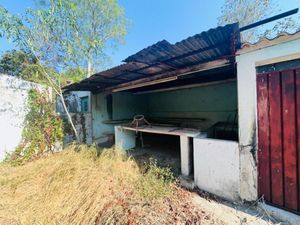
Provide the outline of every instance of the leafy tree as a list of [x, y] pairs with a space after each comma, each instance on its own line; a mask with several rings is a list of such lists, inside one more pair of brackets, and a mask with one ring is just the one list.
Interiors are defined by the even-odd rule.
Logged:
[[[223, 4], [221, 15], [218, 19], [218, 25], [224, 25], [230, 23], [239, 22], [240, 27], [253, 23], [266, 18], [275, 13], [279, 13], [278, 6], [275, 0], [226, 0], [224, 6]], [[291, 18], [288, 18], [277, 21], [273, 27], [264, 29], [261, 29], [262, 27], [249, 30], [242, 33], [242, 37], [243, 41], [255, 42], [259, 37], [264, 36], [274, 36], [283, 31], [295, 31], [299, 26], [296, 21]]]
[[48, 85], [49, 83], [47, 79], [45, 78], [43, 70], [47, 70], [47, 73], [51, 74], [51, 76], [58, 76], [52, 68], [47, 67], [43, 68], [44, 67], [39, 64], [31, 64], [27, 66], [26, 66], [20, 74], [20, 77], [25, 80], [41, 84]]
[[109, 46], [114, 46], [122, 41], [126, 32], [127, 22], [124, 16], [124, 10], [118, 5], [117, 0], [47, 0], [49, 1], [38, 0], [38, 10], [29, 10], [27, 14], [27, 20], [31, 27], [31, 32], [38, 37], [33, 44], [43, 51], [44, 58], [48, 61], [54, 62], [55, 66], [59, 66], [63, 68], [77, 66], [86, 67], [88, 77], [106, 58], [105, 49]]
[[64, 72], [65, 73], [60, 74], [60, 78], [62, 86], [69, 84], [69, 83], [78, 82], [85, 78], [86, 77], [86, 73], [83, 69], [79, 67], [74, 67], [76, 68], [71, 68]]
[[126, 22], [122, 8], [118, 5], [116, 0], [91, 0], [87, 1], [83, 0], [37, 0], [37, 8], [28, 10], [25, 15], [21, 16], [11, 14], [4, 8], [0, 6], [0, 35], [15, 43], [21, 50], [26, 50], [32, 54], [40, 67], [44, 77], [55, 92], [60, 98], [69, 121], [78, 141], [79, 139], [77, 132], [67, 108], [61, 87], [61, 81], [59, 77], [47, 71], [45, 65], [50, 66], [58, 71], [69, 68], [73, 68], [75, 64], [81, 66], [86, 64], [87, 68], [87, 74], [90, 75], [93, 67], [95, 68], [96, 62], [100, 62], [105, 50], [108, 45], [115, 44], [122, 39], [126, 32]]
[[[0, 72], [3, 73], [15, 76], [18, 76], [25, 80], [37, 83], [42, 84], [48, 85], [48, 82], [45, 78], [43, 74], [43, 70], [42, 66], [38, 64], [36, 60], [32, 55], [28, 53], [23, 51], [12, 50], [5, 53], [0, 59]], [[85, 78], [86, 72], [82, 68], [78, 67], [69, 69], [65, 72], [60, 73], [56, 73], [53, 68], [43, 66], [52, 76], [57, 78], [61, 80], [62, 85], [66, 85], [73, 82], [77, 82]]]
[[28, 66], [36, 63], [36, 61], [34, 57], [30, 54], [26, 52], [14, 50], [6, 52], [1, 58], [0, 61], [0, 69], [1, 73], [4, 73], [15, 76], [20, 76], [20, 75], [24, 69]]

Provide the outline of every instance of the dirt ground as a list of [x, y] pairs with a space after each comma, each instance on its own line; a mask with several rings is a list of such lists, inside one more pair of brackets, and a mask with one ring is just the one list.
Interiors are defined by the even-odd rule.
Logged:
[[212, 199], [211, 197], [207, 197], [203, 196], [203, 193], [200, 194], [196, 192], [192, 194], [192, 202], [197, 206], [208, 213], [213, 212], [216, 217], [222, 221], [227, 224], [234, 225], [274, 225], [272, 224], [281, 225], [290, 225], [290, 223], [283, 221], [279, 221], [273, 217], [269, 215], [267, 211], [253, 203], [253, 204], [232, 203], [216, 198]]
[[180, 169], [180, 145], [179, 138], [175, 136], [167, 136], [165, 135], [161, 136], [159, 135], [143, 134], [143, 147], [139, 139], [138, 140], [137, 146], [135, 149], [128, 151], [129, 156], [133, 157], [137, 162], [141, 166], [148, 163], [151, 158], [156, 161], [158, 166], [165, 167], [169, 167], [176, 177], [181, 174]]
[[[225, 223], [229, 225], [267, 225], [276, 224], [287, 225], [290, 223], [279, 221], [269, 215], [264, 209], [260, 208], [254, 204], [253, 205], [238, 203], [234, 204], [201, 192], [194, 191], [191, 196], [191, 203], [200, 209], [198, 210], [203, 210], [210, 214], [212, 214]], [[144, 145], [142, 148], [141, 143], [134, 149], [129, 151], [129, 155], [135, 159], [141, 167], [151, 159], [149, 158], [156, 159], [158, 166], [169, 167], [176, 176], [180, 176], [180, 152], [179, 143], [175, 138], [161, 139], [158, 136], [144, 136]]]
[[[288, 223], [280, 223], [273, 218], [268, 215], [264, 210], [259, 208], [255, 206], [239, 204], [233, 204], [223, 200], [215, 198], [206, 197], [201, 194], [194, 192], [192, 196], [191, 202], [197, 207], [201, 210], [205, 211], [209, 214], [212, 214], [225, 223], [229, 225], [271, 225], [273, 224], [288, 225]], [[178, 176], [180, 173], [180, 158], [176, 157], [172, 157], [166, 152], [159, 151], [159, 149], [143, 148], [137, 148], [130, 152], [131, 156], [135, 158], [141, 165], [148, 162], [150, 157], [156, 159], [158, 163], [158, 165], [171, 167], [173, 171], [175, 171]]]

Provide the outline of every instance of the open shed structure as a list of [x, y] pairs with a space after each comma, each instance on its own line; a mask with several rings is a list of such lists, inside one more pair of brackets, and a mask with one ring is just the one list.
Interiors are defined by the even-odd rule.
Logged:
[[[273, 40], [263, 40], [253, 45], [240, 42], [240, 30], [238, 24], [231, 24], [203, 32], [174, 44], [165, 41], [161, 41], [125, 59], [124, 64], [96, 74], [78, 83], [72, 84], [65, 88], [68, 91], [92, 91], [91, 105], [93, 140], [100, 144], [112, 142], [126, 150], [134, 149], [144, 152], [150, 151], [153, 146], [160, 152], [166, 151], [170, 157], [178, 157], [181, 174], [192, 179], [199, 188], [230, 200], [241, 200], [254, 201], [263, 195], [269, 203], [299, 213], [300, 209], [300, 187], [299, 118], [300, 68], [300, 34], [281, 34]], [[133, 120], [136, 115], [143, 115], [146, 120], [137, 122]]]

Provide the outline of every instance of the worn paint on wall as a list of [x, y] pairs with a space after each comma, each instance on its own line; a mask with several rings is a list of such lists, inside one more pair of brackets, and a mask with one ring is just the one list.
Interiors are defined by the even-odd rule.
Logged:
[[[70, 113], [71, 117], [79, 137], [79, 141], [83, 143], [90, 144], [94, 143], [93, 142], [92, 135], [92, 114], [90, 113]], [[68, 132], [65, 131], [64, 138], [64, 144], [69, 143], [76, 140], [76, 138], [72, 129], [70, 128]], [[67, 117], [65, 115], [64, 117], [67, 121]]]
[[[88, 104], [88, 108], [87, 112], [82, 112], [81, 107], [81, 98], [86, 96], [90, 100], [91, 93], [88, 91], [74, 91], [64, 95], [64, 99], [76, 129], [79, 136], [80, 142], [88, 144], [92, 144], [93, 140], [92, 129], [92, 122], [91, 105], [90, 101]], [[59, 97], [57, 97], [56, 102], [56, 111], [66, 120], [68, 120], [63, 106], [61, 101]], [[68, 131], [65, 130], [64, 143], [69, 143], [76, 140], [76, 138], [72, 129], [68, 129]]]
[[238, 143], [233, 141], [227, 141], [203, 138], [194, 138], [194, 176], [195, 184], [201, 189], [209, 192], [226, 199], [230, 200], [235, 201], [239, 200], [239, 153]]
[[221, 121], [233, 121], [237, 110], [237, 98], [236, 81], [211, 85], [200, 87], [174, 91], [156, 93], [139, 95], [124, 92], [113, 94], [113, 119], [132, 119], [135, 114], [143, 114], [147, 117], [184, 118], [204, 118], [211, 124]]
[[[81, 112], [81, 100], [79, 100], [83, 97], [88, 97], [90, 100], [91, 93], [88, 91], [75, 91], [71, 92], [67, 93], [69, 94], [64, 94], [65, 98], [66, 104], [70, 113], [74, 113]], [[64, 114], [65, 111], [63, 106], [59, 97], [57, 97], [56, 102], [56, 111], [61, 114]], [[92, 111], [91, 110], [91, 105], [89, 101], [88, 112]]]
[[238, 87], [238, 103], [239, 125], [240, 162], [240, 175], [241, 173], [240, 182], [240, 194], [242, 199], [250, 201], [253, 201], [257, 199], [257, 167], [256, 163], [257, 129], [257, 113], [256, 70], [255, 63], [261, 61], [293, 54], [299, 53], [300, 39], [278, 44], [269, 47], [238, 55], [236, 59], [237, 61]]
[[108, 135], [114, 134], [114, 125], [106, 124], [104, 122], [112, 119], [117, 120], [127, 119], [132, 120], [135, 114], [142, 114], [148, 117], [171, 117], [194, 118], [203, 118], [211, 125], [220, 121], [233, 121], [237, 108], [236, 81], [232, 81], [226, 83], [210, 85], [206, 86], [175, 91], [139, 95], [128, 92], [113, 93], [112, 98], [112, 116], [109, 115], [107, 95], [101, 93], [96, 95], [92, 95], [93, 139], [97, 142], [102, 142], [106, 140]]
[[131, 119], [135, 116], [133, 115], [142, 114], [147, 114], [148, 108], [147, 101], [148, 103], [148, 98], [144, 96], [140, 95], [136, 95], [126, 92], [119, 92], [121, 93], [117, 93], [113, 94], [113, 118], [114, 120], [127, 119]]
[[96, 95], [92, 95], [91, 101], [92, 117], [92, 123], [93, 141], [100, 143], [106, 142], [111, 136], [114, 132], [114, 127], [115, 126], [106, 124], [102, 123], [110, 119], [109, 113], [108, 115], [107, 100], [106, 95], [102, 93], [100, 93]]
[[23, 123], [26, 115], [26, 103], [29, 89], [36, 89], [40, 91], [44, 91], [48, 90], [50, 96], [51, 95], [51, 91], [43, 86], [31, 82], [25, 81], [19, 78], [2, 74], [0, 74], [0, 161], [4, 159], [6, 152], [11, 152], [17, 147], [20, 142], [22, 138]]
[[213, 122], [214, 123], [220, 121], [233, 121], [237, 108], [237, 98], [236, 81], [226, 83], [204, 86], [196, 88], [187, 89], [168, 92], [155, 93], [148, 96], [148, 115], [152, 117], [168, 117], [191, 118], [203, 118]]

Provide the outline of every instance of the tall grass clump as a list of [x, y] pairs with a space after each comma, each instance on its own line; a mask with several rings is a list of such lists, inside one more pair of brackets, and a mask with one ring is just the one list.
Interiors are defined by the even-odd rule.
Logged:
[[188, 193], [175, 186], [173, 176], [169, 169], [157, 167], [155, 160], [141, 169], [133, 159], [127, 156], [125, 152], [116, 148], [101, 150], [83, 145], [75, 146], [69, 147], [64, 151], [18, 166], [12, 166], [8, 163], [0, 164], [0, 224], [74, 224], [202, 224], [214, 222], [213, 219], [191, 205]]

